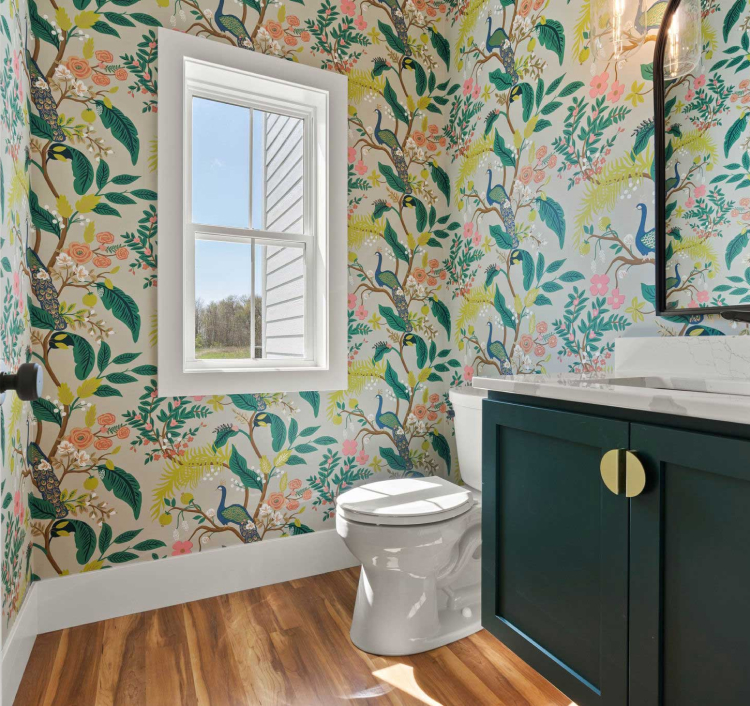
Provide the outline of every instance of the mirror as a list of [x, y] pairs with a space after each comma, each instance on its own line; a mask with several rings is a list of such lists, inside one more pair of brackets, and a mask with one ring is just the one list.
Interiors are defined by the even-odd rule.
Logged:
[[[677, 78], [664, 78], [665, 55], [679, 38], [669, 26], [682, 0], [669, 0], [655, 48], [654, 69], [656, 219], [657, 311], [660, 316], [718, 314], [728, 319], [750, 321], [750, 4], [727, 0], [703, 2], [702, 23], [702, 59], [696, 68]], [[644, 206], [640, 231], [645, 248], [649, 237]]]

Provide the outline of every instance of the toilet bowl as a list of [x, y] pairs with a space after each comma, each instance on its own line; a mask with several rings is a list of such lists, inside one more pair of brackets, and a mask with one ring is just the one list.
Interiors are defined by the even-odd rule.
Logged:
[[[368, 653], [393, 656], [413, 654], [436, 648], [467, 636], [480, 630], [481, 530], [481, 395], [470, 388], [450, 392], [456, 415], [457, 442], [460, 422], [466, 438], [457, 446], [462, 479], [469, 485], [461, 486], [439, 477], [391, 479], [359, 486], [342, 494], [337, 500], [336, 529], [362, 567], [350, 634], [354, 644]], [[476, 451], [463, 459], [462, 449]]]

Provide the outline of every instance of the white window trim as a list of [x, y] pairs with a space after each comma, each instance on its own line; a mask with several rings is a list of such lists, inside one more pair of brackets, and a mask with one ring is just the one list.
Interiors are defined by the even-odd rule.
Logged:
[[[159, 270], [158, 303], [158, 389], [160, 396], [171, 396], [314, 390], [347, 389], [347, 272], [346, 263], [347, 241], [346, 225], [347, 191], [346, 156], [347, 112], [347, 80], [345, 76], [161, 28], [159, 32], [160, 93], [158, 118]], [[188, 122], [185, 106], [196, 86], [185, 88], [185, 61], [201, 62], [235, 70], [245, 80], [255, 75], [290, 85], [287, 90], [294, 91], [294, 84], [319, 92], [326, 105], [327, 121], [317, 120], [317, 138], [305, 141], [316, 151], [306, 163], [324, 165], [327, 182], [327, 198], [305, 199], [304, 235], [285, 234], [284, 239], [305, 245], [307, 287], [314, 301], [315, 321], [307, 321], [305, 326], [314, 326], [316, 348], [303, 359], [256, 360], [250, 368], [245, 361], [201, 361], [186, 368], [188, 345], [185, 338], [193, 335], [192, 326], [185, 326], [186, 306], [192, 314], [194, 307], [185, 285], [186, 273], [194, 280], [195, 229], [210, 236], [213, 227], [192, 225], [185, 211], [186, 156], [183, 149]], [[225, 233], [231, 229], [231, 241], [252, 239], [267, 245], [266, 231], [220, 228]], [[229, 102], [241, 105], [241, 96], [233, 92]], [[284, 114], [296, 114], [289, 104], [282, 105]], [[268, 110], [281, 108], [269, 98]], [[312, 189], [320, 189], [319, 179], [313, 178]], [[301, 118], [308, 111], [298, 110]]]

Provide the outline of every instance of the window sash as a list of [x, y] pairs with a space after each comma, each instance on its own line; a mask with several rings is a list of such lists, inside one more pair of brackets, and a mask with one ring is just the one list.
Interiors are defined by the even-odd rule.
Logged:
[[[315, 138], [317, 127], [314, 112], [306, 106], [286, 104], [282, 107], [275, 101], [259, 94], [237, 90], [230, 86], [204, 83], [189, 79], [185, 82], [184, 103], [185, 132], [184, 143], [185, 158], [184, 183], [184, 260], [186, 269], [184, 299], [184, 372], [229, 369], [237, 370], [280, 369], [291, 367], [315, 365], [317, 348], [314, 301], [316, 288], [316, 274], [315, 259], [316, 243], [314, 187], [316, 177]], [[241, 228], [195, 223], [192, 217], [192, 186], [193, 102], [195, 98], [216, 101], [250, 109], [249, 199], [248, 228]], [[199, 360], [195, 354], [195, 242], [198, 239], [252, 244], [251, 267], [251, 340], [250, 357], [236, 360], [220, 359]], [[290, 233], [252, 228], [254, 179], [253, 168], [253, 124], [255, 110], [301, 119], [303, 123], [303, 233]], [[304, 265], [304, 356], [300, 358], [290, 356], [278, 359], [256, 358], [255, 333], [255, 296], [256, 245], [280, 245], [284, 243], [302, 246]], [[264, 197], [266, 160], [264, 155], [263, 163]], [[264, 206], [263, 219], [265, 225], [266, 210]], [[263, 137], [265, 142], [266, 131], [264, 126]]]

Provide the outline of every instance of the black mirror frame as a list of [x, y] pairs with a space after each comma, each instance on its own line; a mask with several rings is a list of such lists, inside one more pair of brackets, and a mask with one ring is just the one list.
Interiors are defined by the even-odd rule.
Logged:
[[661, 24], [655, 44], [653, 65], [654, 115], [655, 147], [655, 191], [656, 197], [655, 212], [656, 216], [655, 271], [655, 301], [656, 315], [664, 317], [718, 315], [727, 320], [750, 322], [750, 305], [742, 306], [710, 307], [694, 309], [667, 308], [666, 265], [665, 255], [667, 246], [666, 217], [665, 100], [664, 63], [668, 31], [673, 16], [683, 0], [669, 0]]

